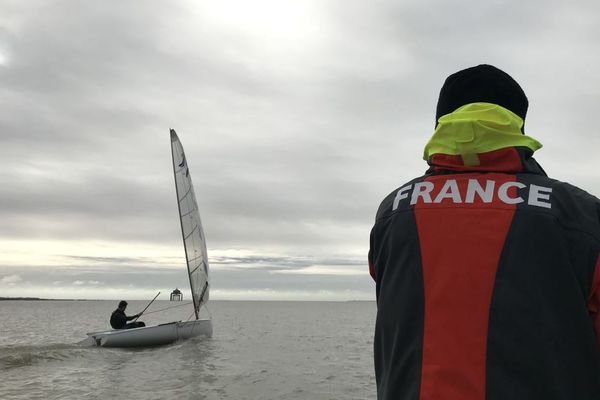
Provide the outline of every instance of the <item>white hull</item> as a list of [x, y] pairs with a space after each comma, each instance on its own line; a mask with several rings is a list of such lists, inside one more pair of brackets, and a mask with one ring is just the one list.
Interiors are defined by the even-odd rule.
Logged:
[[105, 347], [132, 347], [155, 346], [172, 343], [178, 340], [183, 340], [202, 335], [208, 337], [212, 337], [212, 321], [209, 319], [200, 319], [200, 320], [181, 322], [174, 322], [160, 325], [137, 328], [88, 333], [88, 336], [93, 339], [95, 345]]

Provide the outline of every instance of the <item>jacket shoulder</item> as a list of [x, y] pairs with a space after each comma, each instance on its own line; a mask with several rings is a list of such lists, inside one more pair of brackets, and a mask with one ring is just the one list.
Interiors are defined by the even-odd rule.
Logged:
[[533, 183], [539, 183], [552, 188], [553, 205], [555, 214], [563, 226], [573, 229], [582, 230], [595, 237], [596, 240], [600, 242], [600, 199], [586, 191], [572, 184], [548, 177], [535, 175], [524, 178]]
[[413, 179], [409, 181], [395, 189], [385, 197], [383, 201], [381, 202], [376, 215], [376, 221], [390, 217], [395, 211], [394, 202], [396, 198], [398, 191], [403, 188], [411, 186], [415, 183], [421, 181], [427, 176], [425, 175], [418, 177]]

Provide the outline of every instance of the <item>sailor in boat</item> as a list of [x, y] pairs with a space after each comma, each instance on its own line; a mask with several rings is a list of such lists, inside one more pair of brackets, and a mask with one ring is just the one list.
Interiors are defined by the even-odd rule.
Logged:
[[110, 323], [113, 329], [128, 329], [133, 328], [144, 327], [145, 323], [140, 321], [136, 321], [128, 323], [126, 322], [137, 318], [142, 314], [131, 315], [133, 316], [128, 316], [124, 313], [128, 303], [125, 300], [120, 301], [117, 310], [113, 311], [110, 319]]

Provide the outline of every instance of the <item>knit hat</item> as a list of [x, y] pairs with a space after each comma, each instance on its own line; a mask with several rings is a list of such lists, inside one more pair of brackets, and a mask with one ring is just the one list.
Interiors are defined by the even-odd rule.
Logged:
[[458, 71], [447, 78], [440, 92], [436, 112], [436, 126], [439, 118], [454, 111], [464, 105], [477, 102], [491, 103], [499, 105], [513, 112], [524, 120], [528, 109], [528, 100], [523, 90], [512, 77], [503, 71], [491, 65], [483, 64], [477, 66]]

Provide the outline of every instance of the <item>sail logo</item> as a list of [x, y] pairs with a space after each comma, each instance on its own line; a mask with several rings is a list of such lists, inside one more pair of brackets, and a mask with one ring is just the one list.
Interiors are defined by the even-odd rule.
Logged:
[[531, 206], [550, 209], [552, 207], [551, 198], [552, 188], [514, 181], [500, 182], [488, 179], [483, 185], [478, 179], [468, 179], [465, 185], [464, 180], [460, 183], [455, 179], [424, 181], [402, 187], [397, 192], [392, 205], [392, 212], [397, 209], [401, 201], [410, 199], [408, 204], [413, 205], [420, 203], [429, 204], [439, 204], [448, 202], [456, 204], [492, 203], [494, 199], [507, 205], [514, 205], [524, 203]]
[[189, 177], [189, 169], [187, 166], [186, 157], [185, 159], [185, 154], [182, 153], [182, 162], [177, 165], [181, 168], [185, 167], [185, 176], [188, 177]]

